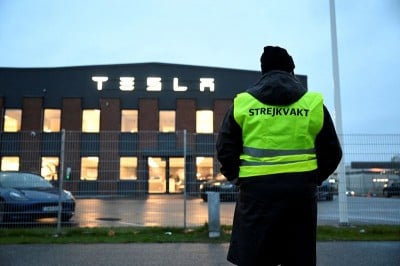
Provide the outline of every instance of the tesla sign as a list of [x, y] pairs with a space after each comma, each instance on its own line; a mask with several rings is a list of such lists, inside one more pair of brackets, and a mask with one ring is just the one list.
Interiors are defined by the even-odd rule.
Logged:
[[[153, 92], [157, 92], [162, 91], [162, 77], [146, 77], [146, 91]], [[131, 91], [135, 90], [135, 77], [119, 77], [119, 89], [122, 91]], [[199, 78], [198, 87], [199, 91], [203, 92], [208, 91], [213, 93], [215, 89], [214, 78]], [[188, 90], [188, 86], [183, 86], [179, 84], [179, 79], [175, 76], [172, 81], [172, 85], [173, 91], [178, 92], [184, 92]], [[92, 79], [97, 85], [97, 90], [103, 90], [103, 84], [108, 81], [108, 76], [93, 76]]]

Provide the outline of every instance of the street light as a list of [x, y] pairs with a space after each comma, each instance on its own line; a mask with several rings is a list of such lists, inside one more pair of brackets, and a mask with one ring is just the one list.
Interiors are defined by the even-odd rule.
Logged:
[[[330, 0], [330, 18], [331, 32], [332, 54], [333, 73], [334, 89], [335, 120], [336, 128], [340, 142], [343, 145], [342, 114], [341, 109], [340, 85], [339, 78], [338, 54], [337, 43], [336, 23], [335, 6], [335, 0]], [[347, 199], [346, 194], [346, 175], [344, 154], [338, 166], [337, 171], [339, 182], [338, 190], [339, 202], [339, 224], [344, 225], [348, 225], [349, 221], [348, 220]]]

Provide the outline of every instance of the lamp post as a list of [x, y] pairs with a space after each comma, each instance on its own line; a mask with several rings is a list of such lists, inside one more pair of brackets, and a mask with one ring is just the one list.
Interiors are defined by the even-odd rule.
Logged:
[[[342, 114], [341, 109], [341, 99], [340, 92], [339, 71], [338, 56], [337, 41], [336, 24], [335, 5], [335, 0], [330, 0], [330, 17], [331, 33], [332, 55], [333, 72], [334, 90], [335, 121], [336, 128], [341, 145], [343, 146]], [[339, 182], [338, 190], [339, 204], [339, 225], [348, 225], [349, 221], [348, 220], [347, 197], [346, 196], [346, 173], [344, 155], [341, 160], [337, 169], [338, 178]]]

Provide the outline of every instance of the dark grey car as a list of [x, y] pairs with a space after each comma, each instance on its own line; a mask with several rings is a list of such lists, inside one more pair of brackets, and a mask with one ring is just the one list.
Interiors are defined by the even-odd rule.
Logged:
[[387, 197], [396, 196], [400, 196], [400, 183], [393, 183], [389, 186], [384, 188], [383, 191], [383, 195]]
[[[0, 223], [15, 220], [24, 221], [24, 222], [42, 218], [54, 218], [58, 216], [59, 200], [59, 189], [55, 187], [49, 182], [37, 174], [21, 172], [4, 171], [0, 173]], [[75, 207], [75, 200], [72, 194], [68, 191], [63, 190], [61, 198], [62, 208], [62, 216], [61, 217], [62, 221], [67, 221], [74, 215]]]
[[333, 200], [334, 189], [333, 188], [332, 184], [328, 181], [324, 181], [321, 185], [317, 187], [317, 199], [320, 200], [326, 200], [330, 201]]
[[216, 177], [216, 179], [214, 179], [207, 181], [203, 182], [200, 186], [200, 194], [203, 201], [207, 201], [207, 192], [219, 192], [221, 202], [222, 201], [236, 201], [239, 191], [238, 187], [233, 184], [227, 180], [224, 176], [221, 175]]

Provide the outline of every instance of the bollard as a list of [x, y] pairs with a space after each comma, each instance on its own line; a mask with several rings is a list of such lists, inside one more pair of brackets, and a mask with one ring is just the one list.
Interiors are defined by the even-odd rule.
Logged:
[[209, 237], [212, 238], [220, 237], [220, 196], [218, 192], [207, 192], [208, 208], [208, 221], [209, 233]]

